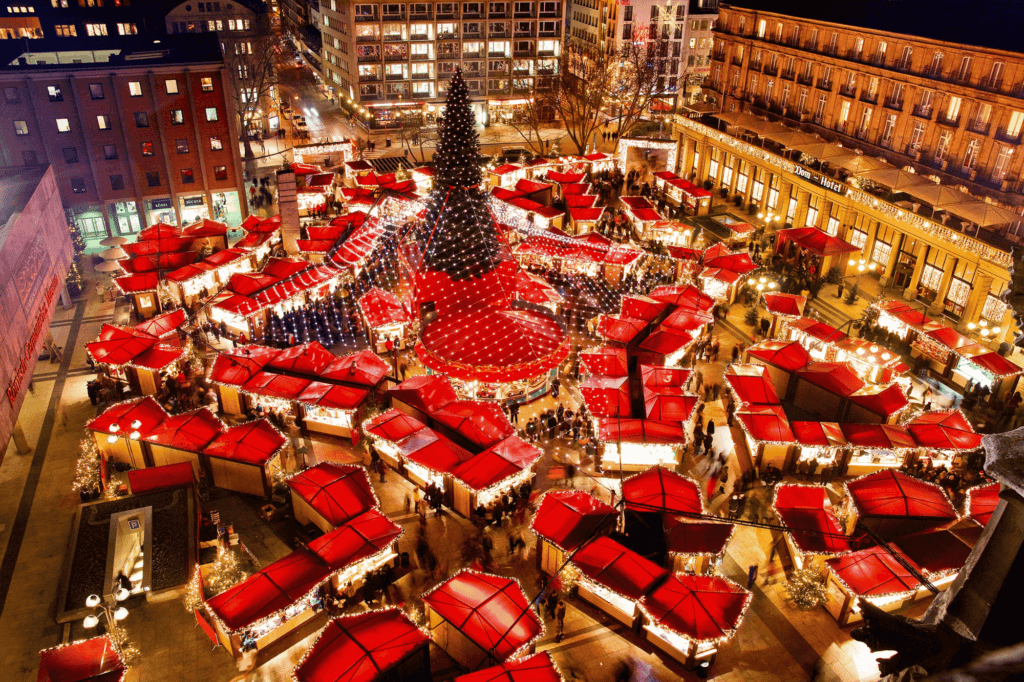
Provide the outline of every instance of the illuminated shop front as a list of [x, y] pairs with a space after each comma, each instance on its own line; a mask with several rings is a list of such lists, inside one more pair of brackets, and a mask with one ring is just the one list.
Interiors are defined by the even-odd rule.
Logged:
[[172, 225], [178, 225], [178, 220], [173, 201], [171, 198], [145, 200], [145, 215], [147, 225], [154, 225], [158, 223], [162, 223]]

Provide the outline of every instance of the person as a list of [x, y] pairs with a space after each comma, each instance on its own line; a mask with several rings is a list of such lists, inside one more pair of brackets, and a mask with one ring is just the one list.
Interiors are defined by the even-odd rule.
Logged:
[[105, 294], [105, 288], [101, 282], [97, 282], [95, 290], [101, 303], [103, 302]]
[[530, 442], [536, 442], [537, 423], [536, 418], [532, 418], [527, 422], [526, 429], [527, 440]]
[[559, 394], [560, 382], [557, 376], [551, 381], [550, 388], [551, 386], [551, 394], [552, 398], [557, 399]]
[[575, 484], [576, 467], [572, 462], [568, 462], [566, 466], [566, 477], [568, 486], [574, 488]]
[[713, 435], [715, 431], [715, 423], [712, 419], [708, 421], [707, 430], [707, 434], [709, 435]]
[[566, 606], [564, 601], [559, 600], [555, 612], [555, 617], [557, 621], [557, 634], [556, 641], [561, 641], [564, 636], [564, 623], [566, 612]]
[[550, 590], [546, 599], [546, 609], [550, 617], [555, 617], [556, 608], [559, 603], [558, 594], [555, 590]]
[[382, 459], [378, 459], [376, 462], [376, 470], [379, 475], [380, 484], [385, 482], [385, 467], [384, 463]]
[[705, 452], [710, 455], [712, 451], [714, 439], [712, 434], [708, 432], [704, 437], [703, 443]]

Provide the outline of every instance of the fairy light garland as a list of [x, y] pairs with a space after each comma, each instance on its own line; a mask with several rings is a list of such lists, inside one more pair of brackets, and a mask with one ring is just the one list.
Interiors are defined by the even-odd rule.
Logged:
[[[43, 649], [39, 651], [40, 656], [49, 652], [60, 651], [74, 647], [99, 639], [107, 639], [117, 655], [123, 667], [120, 676], [115, 679], [108, 680], [111, 682], [124, 682], [129, 670], [131, 667], [122, 655], [109, 632], [107, 634], [96, 637], [76, 640]], [[132, 645], [132, 653], [137, 657], [139, 651]], [[123, 627], [118, 629], [123, 631]]]
[[[880, 472], [875, 471], [850, 480], [843, 483], [843, 487], [846, 500], [851, 512], [859, 517], [862, 516], [862, 511], [856, 506], [855, 496], [848, 486], [873, 476], [877, 477]], [[934, 483], [905, 474], [909, 478], [913, 479], [917, 484], [921, 484], [937, 490], [946, 501], [956, 517], [956, 521], [950, 521], [950, 525], [958, 522], [964, 518], [955, 507], [944, 489], [940, 486]]]

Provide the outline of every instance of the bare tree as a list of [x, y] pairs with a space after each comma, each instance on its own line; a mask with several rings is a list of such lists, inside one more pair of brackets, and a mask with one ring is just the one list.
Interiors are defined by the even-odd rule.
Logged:
[[608, 102], [615, 77], [614, 64], [606, 55], [595, 53], [584, 53], [569, 49], [564, 49], [559, 59], [557, 73], [552, 77], [550, 91], [545, 94], [545, 100], [559, 113], [569, 137], [576, 146], [579, 153], [583, 153], [601, 124], [601, 112]]
[[279, 48], [278, 40], [266, 22], [260, 21], [255, 34], [226, 43], [224, 47], [226, 65], [232, 76], [228, 80], [230, 94], [240, 121], [240, 133], [246, 160], [255, 156], [251, 146], [251, 127], [261, 108], [267, 110], [271, 89], [276, 83], [276, 72], [275, 63]]
[[407, 150], [407, 156], [417, 163], [425, 164], [427, 160], [427, 148], [436, 148], [437, 138], [437, 129], [421, 127], [422, 119], [415, 121], [411, 119], [399, 129], [400, 146]]
[[679, 79], [677, 65], [673, 73], [668, 34], [669, 26], [663, 25], [660, 32], [658, 25], [634, 28], [633, 39], [624, 45], [618, 53], [614, 71], [616, 75], [612, 83], [612, 96], [618, 103], [618, 133], [626, 136], [651, 110], [651, 106], [659, 96], [676, 92]]

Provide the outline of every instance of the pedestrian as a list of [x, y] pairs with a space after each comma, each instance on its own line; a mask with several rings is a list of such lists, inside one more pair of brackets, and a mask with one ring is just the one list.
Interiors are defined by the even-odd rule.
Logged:
[[385, 471], [386, 471], [384, 463], [382, 459], [378, 459], [376, 463], [376, 470], [379, 475], [379, 479], [380, 483], [385, 483]]
[[575, 483], [576, 467], [572, 462], [568, 462], [565, 469], [566, 471], [566, 480], [568, 487], [575, 488]]
[[712, 419], [708, 421], [707, 430], [707, 434], [709, 435], [713, 435], [715, 431], [715, 423]]
[[557, 376], [551, 380], [550, 388], [551, 386], [551, 394], [552, 398], [557, 399], [559, 394], [560, 382]]
[[557, 632], [556, 641], [560, 642], [564, 636], [564, 623], [566, 612], [566, 606], [564, 601], [559, 600], [555, 609], [555, 617], [557, 621]]
[[101, 303], [104, 301], [106, 290], [101, 282], [97, 282], [95, 288], [96, 293]]
[[90, 352], [87, 349], [86, 356], [86, 361], [90, 368], [91, 372], [95, 373], [96, 371], [95, 362]]
[[704, 436], [703, 444], [706, 454], [711, 455], [714, 441], [713, 435], [710, 432]]
[[755, 584], [758, 575], [759, 567], [756, 565], [750, 565], [748, 569], [748, 577], [747, 590], [751, 590]]

